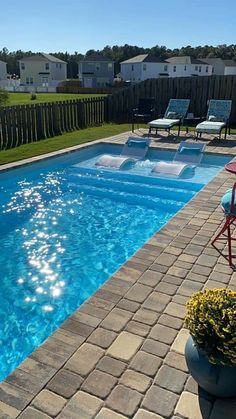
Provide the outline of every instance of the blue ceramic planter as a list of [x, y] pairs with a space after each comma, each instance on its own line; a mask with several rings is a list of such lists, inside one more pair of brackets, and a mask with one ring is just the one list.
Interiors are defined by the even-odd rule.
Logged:
[[190, 336], [186, 344], [185, 351], [185, 355], [187, 364], [190, 372], [192, 376], [199, 385], [199, 386], [212, 395], [219, 397], [236, 397], [236, 366], [215, 365], [210, 363], [206, 355], [194, 345], [194, 342], [191, 336]]

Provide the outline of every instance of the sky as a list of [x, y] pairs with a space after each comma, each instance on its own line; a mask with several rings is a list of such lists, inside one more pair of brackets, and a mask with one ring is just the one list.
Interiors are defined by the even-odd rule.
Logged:
[[194, 46], [202, 45], [236, 44], [236, 0], [115, 0], [32, 0], [17, 0], [6, 1], [0, 0], [1, 7], [0, 28], [0, 51], [4, 46], [10, 51], [19, 50], [37, 52], [78, 52], [84, 54], [90, 49], [101, 50], [107, 45], [122, 45], [127, 44], [147, 48], [157, 45], [163, 45], [171, 49], [189, 45]]

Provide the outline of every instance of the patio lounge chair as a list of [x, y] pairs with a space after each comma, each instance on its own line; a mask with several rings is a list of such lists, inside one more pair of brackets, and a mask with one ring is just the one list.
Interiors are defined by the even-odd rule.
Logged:
[[214, 134], [218, 134], [221, 139], [221, 134], [223, 127], [225, 130], [225, 134], [224, 138], [226, 139], [227, 132], [227, 128], [229, 128], [229, 119], [231, 111], [232, 100], [210, 100], [209, 103], [207, 115], [206, 120], [197, 125], [195, 129], [196, 134], [196, 138], [198, 138], [198, 134], [201, 138], [202, 133]]
[[153, 167], [152, 172], [159, 175], [163, 175], [179, 177], [187, 168], [194, 168], [200, 164], [203, 154], [205, 147], [205, 143], [189, 143], [182, 141], [176, 153], [172, 162], [168, 162], [162, 161], [159, 162]]
[[143, 159], [146, 155], [150, 144], [150, 139], [146, 138], [129, 137], [122, 150], [121, 154], [118, 156], [107, 155], [103, 155], [99, 158], [95, 164], [97, 166], [108, 168], [119, 169], [128, 163], [134, 163], [139, 160]]
[[147, 123], [151, 118], [155, 117], [155, 99], [153, 98], [140, 98], [139, 100], [138, 107], [133, 109], [132, 110], [132, 133], [134, 130], [134, 126], [135, 122], [138, 123], [142, 122], [143, 123]]
[[185, 117], [189, 107], [190, 101], [189, 99], [170, 99], [169, 103], [163, 118], [156, 119], [149, 122], [148, 121], [149, 129], [149, 136], [151, 133], [152, 129], [156, 129], [156, 134], [158, 129], [162, 129], [167, 130], [169, 134], [170, 133], [170, 129], [174, 126], [178, 126], [178, 137], [180, 133], [180, 127]]

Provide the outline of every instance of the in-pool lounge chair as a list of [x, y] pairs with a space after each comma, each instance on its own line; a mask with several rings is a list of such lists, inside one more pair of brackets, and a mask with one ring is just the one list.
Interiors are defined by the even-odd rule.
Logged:
[[188, 143], [184, 141], [181, 142], [172, 162], [168, 162], [162, 161], [159, 162], [153, 167], [152, 172], [159, 175], [179, 177], [187, 168], [194, 168], [199, 165], [202, 159], [203, 154], [205, 147], [205, 143]]
[[180, 133], [180, 127], [187, 113], [189, 107], [190, 101], [189, 99], [170, 99], [169, 103], [163, 118], [156, 119], [149, 122], [148, 121], [149, 131], [149, 136], [151, 133], [152, 129], [155, 129], [157, 134], [157, 130], [162, 129], [167, 130], [169, 134], [170, 133], [170, 129], [175, 126], [178, 126], [178, 137]]
[[214, 134], [218, 134], [221, 139], [221, 134], [223, 127], [225, 130], [225, 135], [224, 137], [226, 140], [227, 130], [229, 127], [229, 119], [231, 111], [232, 104], [232, 100], [210, 100], [209, 103], [207, 115], [206, 120], [198, 124], [195, 129], [196, 134], [196, 138], [201, 137], [202, 133]]
[[96, 166], [108, 168], [119, 169], [128, 163], [134, 163], [139, 160], [143, 159], [146, 155], [150, 144], [150, 139], [148, 138], [129, 137], [123, 148], [121, 153], [119, 156], [107, 155], [103, 155], [99, 158], [95, 164]]

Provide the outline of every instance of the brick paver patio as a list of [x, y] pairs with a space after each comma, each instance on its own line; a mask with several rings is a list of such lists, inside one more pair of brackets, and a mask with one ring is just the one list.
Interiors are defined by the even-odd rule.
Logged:
[[[184, 348], [188, 333], [183, 327], [185, 304], [191, 294], [206, 287], [229, 287], [236, 290], [236, 273], [231, 269], [223, 256], [210, 245], [210, 240], [218, 229], [223, 217], [219, 205], [220, 198], [226, 189], [232, 186], [235, 178], [223, 170], [211, 182], [156, 234], [128, 261], [50, 337], [0, 385], [0, 418], [43, 419], [55, 418], [62, 419], [120, 419], [129, 418], [142, 419], [179, 418], [196, 419], [236, 419], [236, 400], [216, 400], [197, 388], [196, 383], [188, 374], [184, 356]], [[226, 142], [209, 141], [206, 151], [236, 155], [236, 138], [232, 136]], [[152, 146], [175, 149], [179, 142], [164, 136], [160, 141], [153, 137]], [[111, 139], [122, 143], [127, 137], [128, 133]]]

